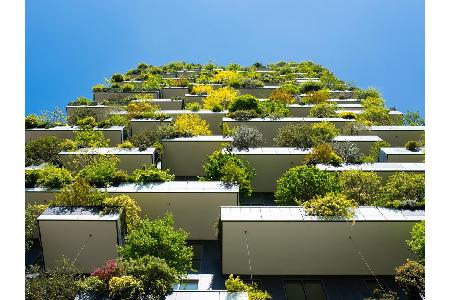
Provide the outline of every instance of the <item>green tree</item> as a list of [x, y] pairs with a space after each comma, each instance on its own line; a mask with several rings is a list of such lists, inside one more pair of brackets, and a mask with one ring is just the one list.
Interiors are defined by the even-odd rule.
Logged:
[[35, 165], [39, 165], [43, 163], [50, 163], [56, 165], [60, 165], [61, 163], [58, 153], [62, 150], [61, 144], [61, 140], [53, 136], [39, 138], [25, 145], [25, 166]]
[[401, 172], [397, 172], [393, 175], [390, 175], [385, 185], [382, 189], [381, 202], [381, 206], [396, 207], [420, 207], [425, 205], [425, 175], [421, 174]]
[[420, 115], [419, 111], [413, 112], [407, 111], [403, 116], [403, 125], [408, 126], [424, 126], [425, 124], [425, 122], [424, 118]]
[[418, 255], [420, 263], [425, 264], [425, 221], [423, 221], [416, 223], [413, 227], [411, 233], [411, 239], [406, 241], [407, 244], [414, 253]]

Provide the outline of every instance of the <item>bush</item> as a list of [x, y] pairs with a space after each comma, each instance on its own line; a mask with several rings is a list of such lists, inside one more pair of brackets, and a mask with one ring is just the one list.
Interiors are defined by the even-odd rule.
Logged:
[[334, 192], [339, 190], [338, 180], [334, 173], [333, 174], [320, 170], [313, 166], [299, 166], [288, 169], [277, 181], [277, 184], [275, 192], [275, 202], [279, 205], [298, 205], [311, 199], [316, 196], [322, 196], [329, 192]]
[[[81, 108], [76, 108], [70, 116], [69, 116], [67, 120], [69, 125], [73, 126], [78, 125], [79, 120], [85, 119], [89, 117], [92, 117], [94, 122], [97, 122], [97, 116], [96, 112], [92, 109], [84, 107], [79, 107]], [[92, 126], [93, 127], [97, 126], [96, 125], [96, 124]]]
[[358, 90], [356, 95], [357, 99], [365, 99], [371, 97], [377, 98], [381, 98], [381, 95], [378, 90], [374, 89], [376, 88], [369, 87], [368, 89], [364, 90]]
[[119, 73], [116, 73], [112, 75], [111, 78], [111, 82], [122, 82], [124, 81], [124, 77], [123, 75]]
[[356, 119], [356, 114], [353, 112], [339, 112], [337, 116], [344, 119]]
[[230, 112], [234, 112], [240, 110], [253, 110], [258, 111], [259, 109], [259, 100], [255, 97], [251, 95], [247, 94], [245, 95], [236, 97], [235, 99], [230, 102], [228, 109]]
[[76, 124], [79, 128], [84, 129], [92, 129], [97, 126], [97, 123], [94, 117], [90, 116], [80, 119], [77, 120]]
[[413, 112], [407, 111], [403, 116], [403, 125], [406, 126], [424, 126], [425, 124], [425, 120], [421, 116], [419, 112], [420, 111]]
[[362, 161], [363, 155], [364, 154], [360, 153], [360, 150], [357, 145], [351, 142], [345, 141], [347, 142], [333, 142], [332, 145], [334, 152], [343, 159], [344, 162], [350, 164], [360, 164]]
[[304, 208], [308, 215], [320, 216], [325, 217], [333, 217], [337, 216], [342, 217], [349, 219], [354, 216], [354, 211], [357, 206], [355, 202], [349, 199], [343, 194], [333, 192], [329, 192], [323, 196], [316, 196], [312, 199], [304, 203]]
[[175, 229], [173, 226], [173, 216], [169, 214], [162, 218], [151, 221], [147, 219], [143, 219], [133, 231], [129, 232], [125, 239], [125, 244], [118, 248], [119, 255], [123, 260], [136, 259], [148, 255], [158, 257], [164, 259], [168, 265], [176, 270], [178, 274], [184, 274], [192, 269], [192, 264], [193, 252], [192, 247], [188, 247], [186, 244], [188, 233], [181, 229]]
[[25, 127], [26, 129], [39, 128], [45, 128], [46, 126], [46, 122], [41, 116], [33, 115], [35, 114], [31, 114], [25, 117]]
[[276, 90], [272, 92], [269, 96], [269, 100], [276, 101], [274, 102], [279, 102], [287, 104], [291, 104], [296, 103], [296, 101], [295, 97], [291, 93], [284, 91], [280, 89], [276, 89]]
[[122, 91], [125, 92], [131, 92], [135, 88], [133, 84], [127, 83], [123, 85], [122, 86]]
[[409, 141], [405, 144], [405, 148], [410, 151], [415, 152], [419, 151], [420, 150], [420, 146], [418, 142], [416, 141]]
[[214, 83], [223, 83], [224, 85], [228, 85], [235, 84], [243, 80], [243, 76], [239, 73], [235, 71], [230, 70], [226, 70], [224, 71], [220, 71], [216, 74], [215, 74], [211, 80]]
[[372, 146], [369, 152], [366, 156], [363, 157], [362, 161], [365, 163], [372, 163], [377, 162], [379, 158], [380, 148], [385, 147], [390, 147], [390, 145], [388, 142], [382, 141], [376, 141]]
[[354, 201], [360, 205], [372, 205], [377, 202], [381, 190], [382, 184], [381, 177], [377, 173], [373, 172], [368, 172], [357, 170], [349, 170], [340, 173], [339, 180], [342, 192], [345, 196]]
[[268, 101], [263, 101], [259, 103], [259, 107], [261, 111], [261, 117], [273, 119], [278, 119], [283, 117], [287, 117], [291, 115], [290, 111], [286, 104], [283, 103], [278, 101], [272, 100], [266, 100]]
[[291, 83], [285, 83], [281, 85], [279, 89], [280, 91], [285, 92], [293, 96], [296, 95], [300, 94], [302, 93], [301, 89], [297, 84]]
[[127, 106], [127, 111], [130, 118], [143, 118], [150, 117], [157, 111], [159, 107], [156, 105], [149, 102], [141, 101], [137, 101], [139, 102], [130, 102]]
[[76, 176], [75, 181], [70, 184], [62, 188], [55, 196], [55, 200], [50, 202], [50, 205], [55, 206], [103, 206], [103, 201], [106, 197], [106, 193], [98, 190], [91, 187], [85, 179]]
[[260, 146], [263, 142], [263, 136], [257, 129], [249, 127], [242, 125], [237, 128], [234, 132], [232, 145], [239, 150], [247, 150], [250, 148], [255, 148]]
[[107, 91], [107, 88], [102, 84], [98, 84], [94, 86], [93, 85], [92, 90], [94, 92], [103, 92]]
[[382, 107], [369, 107], [371, 108], [364, 109], [361, 114], [358, 115], [356, 119], [357, 121], [358, 122], [368, 126], [387, 126], [392, 124], [392, 121], [389, 115], [389, 110]]
[[279, 129], [277, 135], [274, 139], [277, 146], [282, 147], [293, 147], [301, 149], [308, 149], [314, 146], [314, 142], [312, 136], [312, 129], [310, 125], [304, 124], [291, 124], [293, 125], [288, 125]]
[[234, 279], [233, 274], [230, 274], [228, 279], [225, 282], [225, 286], [227, 291], [231, 293], [236, 292], [247, 292], [248, 294], [248, 299], [251, 300], [268, 300], [272, 299], [272, 298], [268, 292], [260, 290], [256, 283], [248, 284], [244, 283], [238, 276]]
[[97, 278], [106, 286], [111, 278], [120, 275], [120, 271], [117, 262], [114, 260], [109, 260], [105, 262], [105, 265], [94, 270], [91, 274], [92, 277], [96, 277]]
[[117, 176], [123, 179], [117, 167], [119, 160], [116, 156], [112, 155], [102, 155], [95, 159], [89, 164], [83, 167], [77, 175], [87, 180], [88, 183], [96, 187], [106, 187], [114, 183], [118, 183]]
[[312, 107], [308, 115], [309, 117], [326, 118], [330, 118], [337, 117], [337, 115], [336, 111], [338, 108], [336, 103], [330, 102], [323, 102], [318, 104], [317, 104]]
[[230, 102], [234, 100], [237, 96], [239, 92], [230, 87], [223, 87], [216, 90], [213, 90], [207, 97], [203, 99], [203, 107], [206, 109], [213, 110], [218, 111], [216, 110], [222, 111], [222, 110], [227, 108]]
[[137, 203], [134, 199], [127, 195], [123, 194], [124, 195], [120, 195], [110, 198], [105, 198], [102, 204], [106, 207], [123, 207], [125, 211], [125, 219], [127, 228], [126, 229], [127, 232], [134, 230], [140, 221], [140, 215], [141, 209]]
[[126, 149], [132, 149], [134, 147], [131, 141], [127, 140], [128, 141], [124, 141], [123, 143], [117, 145], [117, 148]]
[[[330, 94], [329, 90], [321, 90], [317, 91], [314, 91], [309, 93], [304, 97], [300, 100], [302, 100], [302, 102], [309, 104], [318, 104], [316, 105], [323, 103], [330, 98]], [[333, 103], [334, 104], [333, 102], [329, 102], [329, 103]]]
[[418, 255], [420, 264], [425, 264], [425, 221], [422, 221], [417, 223], [413, 226], [411, 233], [411, 239], [406, 241], [407, 244], [411, 250], [413, 252]]
[[324, 86], [323, 83], [319, 82], [312, 81], [308, 81], [303, 83], [299, 86], [299, 93], [302, 94], [322, 90]]
[[196, 102], [191, 102], [193, 103], [187, 103], [185, 107], [186, 110], [190, 110], [195, 112], [201, 110], [201, 104]]
[[105, 294], [107, 289], [101, 279], [95, 276], [90, 276], [76, 282], [76, 285], [81, 291], [92, 292], [100, 294]]
[[182, 114], [178, 115], [174, 123], [175, 131], [181, 136], [187, 137], [203, 135], [212, 135], [212, 133], [207, 122], [200, 118], [199, 114]]
[[85, 105], [89, 105], [93, 102], [91, 100], [85, 97], [77, 97], [77, 99], [73, 101], [68, 103], [68, 105], [77, 106]]
[[91, 148], [107, 147], [109, 144], [110, 140], [106, 138], [105, 137], [103, 132], [98, 130], [88, 129], [84, 130], [79, 130], [74, 132], [74, 136], [73, 140], [77, 146], [77, 148], [88, 148], [93, 147]]
[[339, 134], [339, 130], [333, 123], [329, 122], [320, 122], [318, 123], [314, 123], [311, 127], [311, 138], [314, 145], [318, 145], [323, 143], [327, 143], [332, 141], [334, 137], [335, 137]]
[[42, 137], [30, 142], [25, 145], [25, 166], [35, 165], [39, 165], [43, 163], [48, 163], [56, 165], [62, 165], [58, 154], [62, 149], [60, 140], [54, 136], [48, 136], [46, 137]]
[[123, 276], [119, 277], [113, 277], [109, 282], [109, 289], [110, 293], [109, 296], [114, 300], [135, 300], [139, 298], [144, 295], [144, 291], [142, 282], [138, 280], [131, 276]]
[[260, 113], [254, 110], [236, 110], [238, 111], [230, 112], [226, 115], [229, 119], [230, 118], [237, 120], [242, 121], [248, 120], [253, 118], [257, 118], [261, 116]]
[[413, 261], [407, 260], [405, 264], [396, 268], [395, 273], [395, 280], [408, 295], [413, 297], [419, 295], [422, 297], [425, 297], [425, 267], [421, 264], [417, 262]]
[[130, 139], [130, 141], [134, 146], [139, 148], [139, 151], [143, 151], [149, 147], [153, 147], [163, 139], [173, 138], [179, 135], [173, 125], [163, 125], [157, 127], [154, 129], [141, 132], [134, 134]]
[[39, 177], [37, 181], [37, 185], [42, 186], [48, 189], [48, 190], [61, 188], [65, 185], [70, 183], [73, 179], [70, 171], [64, 168], [60, 168], [53, 166], [47, 166], [44, 168], [39, 170]]
[[213, 91], [213, 87], [209, 85], [205, 85], [201, 84], [202, 85], [194, 85], [192, 88], [191, 94], [200, 95], [207, 95], [212, 93]]
[[133, 182], [142, 183], [158, 182], [162, 182], [171, 181], [175, 179], [175, 175], [169, 173], [169, 170], [162, 170], [155, 167], [155, 165], [149, 164], [145, 164], [142, 169], [138, 169], [134, 170], [132, 175], [131, 177]]
[[135, 259], [121, 260], [120, 262], [120, 266], [124, 273], [137, 279], [141, 282], [145, 291], [149, 291], [149, 295], [151, 295], [153, 299], [163, 299], [172, 292], [172, 287], [177, 281], [179, 277], [176, 270], [168, 266], [164, 259], [146, 255]]
[[425, 204], [425, 174], [418, 174], [402, 172], [398, 172], [389, 177], [385, 185], [382, 190], [382, 206], [395, 207], [423, 207]]
[[241, 197], [246, 198], [250, 196], [252, 192], [251, 181], [255, 175], [255, 171], [249, 164], [233, 154], [228, 152], [229, 151], [223, 152], [221, 150], [217, 150], [211, 155], [208, 158], [203, 166], [206, 175], [203, 179], [215, 181], [221, 181], [227, 184], [239, 184], [239, 192]]
[[367, 109], [376, 107], [383, 108], [385, 107], [385, 104], [383, 99], [378, 97], [368, 97], [361, 101], [361, 106], [362, 104], [363, 109]]
[[312, 148], [311, 153], [307, 155], [305, 159], [307, 165], [326, 164], [330, 164], [334, 166], [338, 166], [343, 163], [343, 162], [342, 158], [337, 155], [333, 150], [332, 146], [328, 144], [324, 143], [316, 146]]
[[38, 169], [28, 169], [30, 170], [25, 170], [25, 187], [27, 188], [31, 188], [35, 187], [39, 178], [40, 174], [40, 170]]
[[98, 123], [97, 126], [99, 128], [109, 128], [113, 126], [125, 126], [125, 127], [129, 126], [129, 119], [127, 116], [123, 115], [112, 115], [110, 116], [104, 120]]
[[[264, 83], [261, 80], [257, 79], [249, 78], [245, 78], [240, 82], [239, 82], [240, 84], [235, 87], [250, 88], [264, 87]], [[230, 86], [234, 87], [233, 85]]]
[[25, 249], [28, 250], [33, 246], [34, 238], [34, 232], [38, 225], [37, 223], [37, 219], [45, 210], [48, 206], [46, 205], [30, 205], [30, 204], [26, 206], [25, 211]]

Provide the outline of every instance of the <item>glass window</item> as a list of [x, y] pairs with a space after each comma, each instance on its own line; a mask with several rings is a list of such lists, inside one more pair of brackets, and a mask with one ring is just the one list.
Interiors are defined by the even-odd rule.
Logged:
[[198, 280], [184, 280], [177, 284], [174, 284], [173, 286], [173, 290], [198, 290]]
[[303, 281], [303, 286], [308, 300], [327, 300], [327, 298], [321, 282], [320, 280], [307, 280]]
[[306, 300], [306, 298], [301, 281], [285, 281], [284, 284], [285, 291], [287, 300]]

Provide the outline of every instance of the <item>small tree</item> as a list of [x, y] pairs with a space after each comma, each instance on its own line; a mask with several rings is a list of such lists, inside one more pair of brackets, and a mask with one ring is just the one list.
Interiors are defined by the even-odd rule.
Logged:
[[293, 125], [288, 125], [279, 129], [277, 135], [274, 139], [277, 146], [282, 147], [293, 147], [301, 149], [307, 149], [313, 147], [314, 143], [312, 136], [312, 129], [309, 125], [303, 124], [291, 124]]
[[61, 165], [61, 162], [58, 153], [62, 151], [61, 142], [59, 139], [54, 136], [48, 136], [39, 138], [25, 145], [25, 166], [35, 165], [39, 165], [43, 163], [50, 163], [56, 165]]
[[181, 136], [189, 137], [191, 136], [208, 135], [212, 135], [212, 133], [207, 122], [200, 118], [199, 114], [181, 114], [175, 119], [174, 125], [176, 132]]
[[357, 205], [353, 200], [349, 199], [344, 195], [340, 193], [330, 192], [322, 196], [316, 196], [310, 200], [304, 203], [304, 207], [307, 213], [310, 215], [326, 217], [343, 217], [347, 219], [351, 219], [354, 215], [354, 211]]
[[423, 221], [416, 223], [413, 227], [411, 233], [411, 239], [406, 241], [407, 244], [414, 253], [418, 255], [420, 263], [425, 264], [425, 221]]
[[340, 174], [339, 179], [342, 193], [349, 198], [353, 200], [360, 205], [371, 205], [376, 202], [379, 196], [382, 185], [381, 177], [377, 173], [373, 172], [368, 172], [357, 170], [347, 170], [349, 171], [344, 171]]
[[424, 126], [425, 124], [425, 122], [424, 118], [420, 115], [419, 111], [413, 112], [407, 111], [403, 116], [403, 125], [408, 126]]
[[395, 174], [390, 176], [382, 190], [382, 201], [381, 205], [392, 207], [420, 207], [425, 205], [425, 174], [420, 174], [401, 172], [396, 172]]
[[232, 145], [239, 150], [247, 150], [247, 152], [249, 148], [254, 148], [258, 147], [262, 144], [263, 140], [263, 136], [257, 129], [243, 125], [235, 130], [233, 134], [233, 140]]
[[311, 137], [314, 144], [315, 145], [319, 145], [319, 144], [331, 142], [333, 138], [337, 136], [339, 134], [339, 130], [333, 123], [329, 122], [320, 122], [312, 125], [311, 130], [312, 128]]
[[354, 164], [360, 164], [362, 161], [363, 155], [360, 151], [359, 147], [354, 143], [347, 141], [343, 142], [333, 142], [332, 145], [333, 149], [337, 155], [338, 155], [342, 158], [345, 163]]
[[338, 108], [337, 104], [332, 102], [323, 102], [313, 106], [310, 111], [308, 116], [310, 117], [325, 118], [330, 118], [337, 117], [337, 115], [336, 111]]

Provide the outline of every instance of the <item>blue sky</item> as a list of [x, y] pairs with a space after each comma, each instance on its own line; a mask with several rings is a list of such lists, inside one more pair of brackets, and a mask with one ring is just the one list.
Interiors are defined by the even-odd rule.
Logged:
[[38, 112], [58, 106], [62, 108], [71, 100], [79, 96], [92, 97], [91, 87], [97, 83], [101, 83], [114, 72], [123, 72], [134, 67], [140, 62], [158, 65], [177, 60], [199, 63], [206, 63], [211, 60], [218, 64], [238, 63], [248, 65], [258, 61], [269, 64], [280, 60], [295, 61], [311, 60], [331, 69], [337, 76], [364, 88], [371, 86], [378, 88], [382, 93], [389, 107], [393, 106], [402, 111], [424, 111], [424, 0], [318, 0], [314, 1], [292, 0], [189, 0], [168, 0], [160, 1], [138, 0], [123, 1], [115, 0], [27, 0], [26, 5], [26, 113]]

